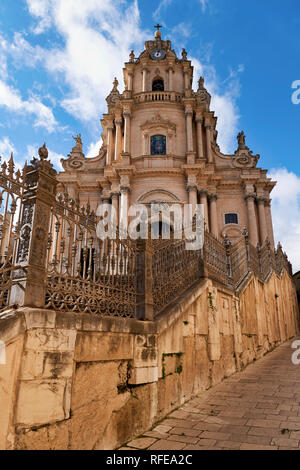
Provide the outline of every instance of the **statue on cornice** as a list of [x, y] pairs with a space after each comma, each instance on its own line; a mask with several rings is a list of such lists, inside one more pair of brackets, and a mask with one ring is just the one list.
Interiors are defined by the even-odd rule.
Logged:
[[237, 138], [238, 142], [238, 148], [239, 150], [248, 149], [248, 147], [246, 147], [245, 140], [245, 136], [244, 131], [242, 131], [238, 134]]
[[182, 50], [182, 58], [183, 60], [187, 60], [187, 53], [184, 47]]
[[76, 137], [72, 136], [76, 143], [75, 147], [81, 150], [82, 152], [82, 145], [81, 134], [79, 133]]

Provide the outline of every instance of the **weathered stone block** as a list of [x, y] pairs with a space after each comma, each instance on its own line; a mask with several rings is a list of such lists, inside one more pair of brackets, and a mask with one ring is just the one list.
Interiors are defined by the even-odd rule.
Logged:
[[134, 335], [105, 332], [107, 333], [78, 332], [75, 351], [75, 358], [76, 362], [86, 362], [106, 360], [120, 360], [133, 359], [133, 343]]
[[27, 329], [36, 328], [54, 328], [56, 319], [56, 312], [54, 311], [44, 309], [40, 309], [24, 308], [23, 312], [24, 314]]
[[131, 384], [143, 384], [155, 382], [158, 380], [158, 367], [141, 367], [137, 368], [133, 368], [130, 372], [130, 377], [128, 383]]
[[59, 380], [48, 380], [20, 381], [16, 415], [16, 424], [29, 426], [38, 425], [49, 423], [56, 421], [63, 420], [69, 417], [70, 405], [69, 407], [70, 391], [70, 387], [66, 380], [61, 379]]
[[41, 329], [37, 328], [39, 329], [29, 330], [27, 334], [27, 338], [25, 347], [28, 351], [30, 349], [38, 351], [54, 351], [58, 352], [63, 351], [74, 351], [75, 346], [76, 334], [75, 330]]
[[20, 373], [20, 378], [24, 380], [31, 380], [37, 378], [71, 378], [73, 371], [73, 352], [38, 351], [29, 350], [25, 350], [23, 355]]

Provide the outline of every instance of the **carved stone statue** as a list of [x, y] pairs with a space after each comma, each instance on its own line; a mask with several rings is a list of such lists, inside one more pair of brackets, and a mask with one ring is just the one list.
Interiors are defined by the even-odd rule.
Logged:
[[201, 76], [198, 81], [198, 91], [201, 90], [205, 89], [204, 88], [204, 78], [205, 77]]
[[238, 142], [238, 148], [241, 149], [245, 149], [247, 148], [245, 142], [245, 136], [244, 131], [242, 131], [238, 134], [237, 138]]
[[46, 143], [44, 142], [43, 146], [39, 148], [38, 152], [39, 156], [42, 161], [47, 159], [48, 157], [48, 149], [46, 147]]
[[132, 49], [129, 55], [130, 61], [130, 62], [134, 62], [135, 56], [134, 52]]
[[182, 50], [182, 59], [185, 60], [187, 59], [187, 53], [184, 47]]
[[73, 139], [74, 139], [76, 143], [76, 147], [81, 149], [82, 151], [82, 145], [81, 134], [78, 134], [75, 138], [73, 135]]

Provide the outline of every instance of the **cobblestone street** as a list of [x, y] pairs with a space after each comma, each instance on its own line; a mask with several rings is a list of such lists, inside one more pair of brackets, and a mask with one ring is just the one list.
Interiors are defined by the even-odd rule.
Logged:
[[293, 341], [289, 341], [253, 364], [249, 365], [245, 370], [230, 377], [220, 384], [201, 394], [170, 414], [158, 425], [138, 438], [134, 439], [119, 450], [145, 449], [152, 450], [199, 450], [210, 449], [214, 450], [229, 449], [252, 450], [300, 449], [300, 365], [293, 365], [291, 357], [294, 350], [290, 348]]

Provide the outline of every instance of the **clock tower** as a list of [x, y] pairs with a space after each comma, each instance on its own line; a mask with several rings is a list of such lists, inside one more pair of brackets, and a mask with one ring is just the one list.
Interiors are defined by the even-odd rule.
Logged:
[[137, 56], [131, 51], [123, 69], [124, 91], [120, 93], [118, 79], [114, 80], [113, 87], [107, 98], [107, 112], [101, 120], [103, 145], [95, 158], [85, 158], [82, 149], [81, 139], [77, 139], [75, 147], [63, 162], [64, 171], [59, 176], [60, 183], [74, 199], [79, 199], [82, 204], [89, 202], [92, 209], [96, 209], [102, 202], [110, 202], [114, 205], [119, 221], [127, 217], [129, 206], [136, 203], [149, 205], [153, 202], [168, 204], [203, 204], [206, 228], [219, 240], [226, 236], [234, 243], [246, 228], [249, 234], [249, 242], [254, 246], [263, 245], [267, 238], [274, 247], [273, 232], [269, 196], [275, 184], [267, 176], [267, 171], [256, 167], [260, 155], [253, 155], [245, 141], [245, 135], [242, 131], [237, 138], [237, 148], [233, 155], [223, 154], [217, 142], [217, 118], [210, 107], [211, 97], [205, 87], [204, 78], [199, 76], [197, 90], [193, 90], [193, 67], [184, 48], [179, 58], [172, 48], [171, 41], [162, 39], [160, 25], [156, 25], [154, 39], [145, 42], [144, 50]]

